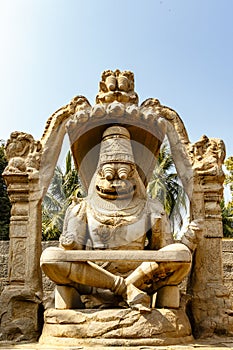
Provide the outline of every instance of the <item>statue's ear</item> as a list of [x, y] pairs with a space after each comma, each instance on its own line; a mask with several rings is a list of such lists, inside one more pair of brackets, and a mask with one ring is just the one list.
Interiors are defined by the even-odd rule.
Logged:
[[102, 80], [99, 84], [100, 93], [102, 91], [103, 92], [107, 92], [108, 90], [106, 85]]

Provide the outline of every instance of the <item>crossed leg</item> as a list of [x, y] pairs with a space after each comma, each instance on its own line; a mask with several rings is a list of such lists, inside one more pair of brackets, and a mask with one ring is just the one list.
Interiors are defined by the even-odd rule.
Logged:
[[[164, 286], [169, 285], [173, 286], [179, 284], [189, 271], [191, 263], [177, 262], [179, 263], [169, 262], [161, 263], [157, 264], [156, 262], [144, 262], [137, 268], [126, 278], [115, 275], [92, 262], [48, 262], [46, 258], [46, 249], [41, 256], [41, 267], [47, 276], [58, 285], [63, 285], [75, 286], [78, 282], [78, 284], [110, 290], [117, 295], [121, 295], [131, 308], [137, 309], [143, 311], [150, 311], [150, 298], [148, 294], [152, 294]], [[182, 245], [170, 245], [161, 249], [168, 252], [175, 249], [182, 250], [189, 249]]]

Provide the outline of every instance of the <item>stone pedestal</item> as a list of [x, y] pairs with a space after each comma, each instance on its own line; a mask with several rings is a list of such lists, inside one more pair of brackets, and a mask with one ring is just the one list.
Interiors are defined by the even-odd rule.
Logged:
[[185, 344], [193, 340], [190, 323], [183, 309], [154, 309], [148, 313], [141, 313], [138, 311], [130, 309], [115, 309], [95, 310], [91, 309], [81, 310], [64, 310], [48, 309], [45, 313], [45, 322], [40, 342], [41, 344], [62, 345], [69, 345], [78, 346], [76, 345], [91, 346], [97, 345], [106, 346], [139, 346]]

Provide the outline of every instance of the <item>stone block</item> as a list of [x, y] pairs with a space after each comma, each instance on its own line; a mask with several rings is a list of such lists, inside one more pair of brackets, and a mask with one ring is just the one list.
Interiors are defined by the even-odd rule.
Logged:
[[135, 310], [127, 309], [90, 310], [62, 310], [50, 309], [45, 312], [45, 322], [43, 331], [39, 342], [43, 344], [64, 345], [76, 345], [123, 346], [158, 345], [183, 344], [192, 340], [191, 329], [189, 321], [184, 311], [180, 309], [176, 310], [172, 309], [154, 309], [150, 312], [144, 313]]
[[222, 246], [223, 252], [229, 252], [233, 254], [233, 239], [228, 239], [224, 238], [222, 241]]
[[226, 252], [225, 250], [222, 255], [223, 259], [224, 265], [228, 265], [233, 266], [233, 249], [232, 252], [228, 251]]

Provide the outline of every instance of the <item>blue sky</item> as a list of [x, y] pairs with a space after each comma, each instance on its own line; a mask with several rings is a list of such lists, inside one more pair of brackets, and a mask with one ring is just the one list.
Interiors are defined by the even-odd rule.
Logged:
[[93, 105], [97, 93], [101, 72], [106, 69], [116, 69], [131, 70], [135, 73], [136, 87], [141, 102], [149, 97], [156, 97], [164, 104], [176, 110], [185, 124], [191, 141], [195, 142], [204, 134], [210, 137], [218, 137], [224, 139], [227, 149], [227, 156], [233, 155], [232, 128], [233, 76], [233, 0], [120, 0], [116, 1], [106, 0], [0, 0], [0, 106], [1, 116], [0, 139], [6, 140], [14, 130], [29, 132], [37, 139], [41, 137], [47, 119], [53, 112], [79, 94], [85, 95]]

